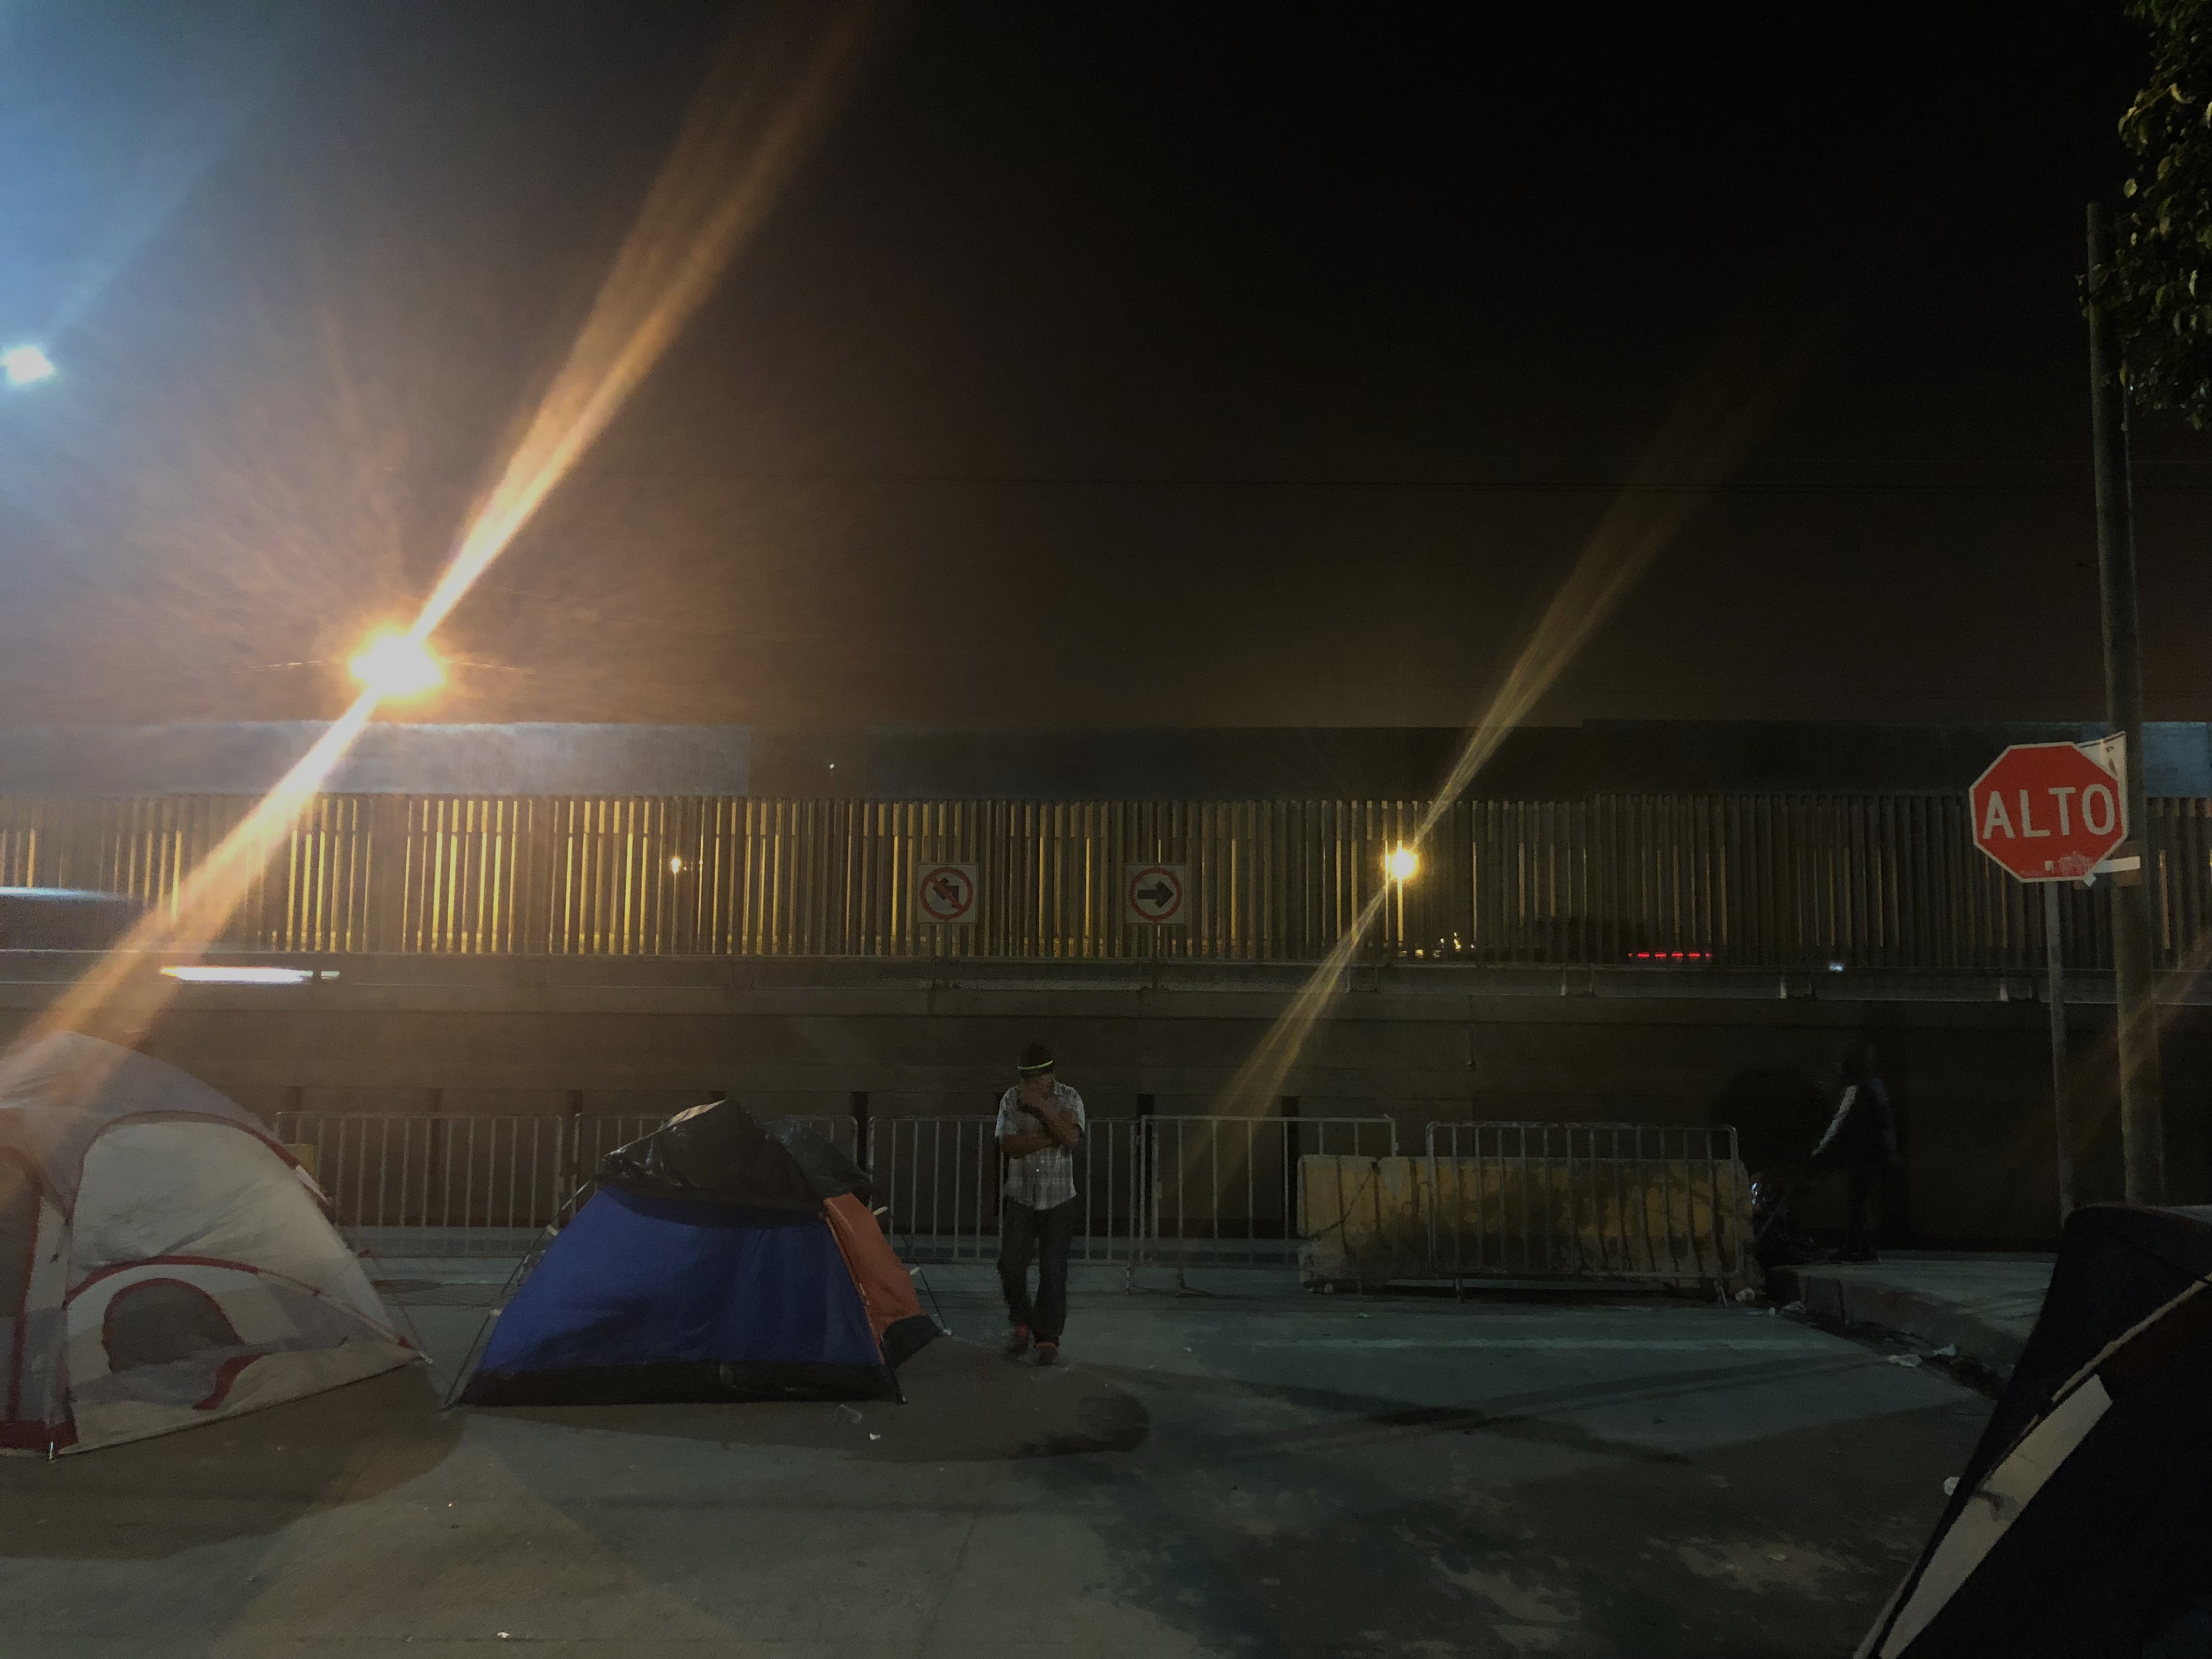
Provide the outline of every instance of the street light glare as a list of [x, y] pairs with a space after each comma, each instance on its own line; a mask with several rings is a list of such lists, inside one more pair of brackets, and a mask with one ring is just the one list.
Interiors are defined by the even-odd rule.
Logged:
[[34, 344], [20, 344], [0, 351], [0, 371], [9, 386], [20, 387], [32, 385], [52, 377], [56, 373], [55, 366], [44, 349]]
[[389, 631], [377, 635], [349, 664], [356, 681], [380, 697], [402, 697], [426, 691], [443, 684], [443, 668], [422, 643], [410, 635]]
[[1412, 848], [1401, 844], [1389, 851], [1384, 860], [1385, 874], [1393, 881], [1402, 884], [1412, 878], [1419, 870], [1419, 858]]

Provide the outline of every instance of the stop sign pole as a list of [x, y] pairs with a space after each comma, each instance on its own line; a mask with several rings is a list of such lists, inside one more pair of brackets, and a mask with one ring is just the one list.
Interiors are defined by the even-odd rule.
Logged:
[[2126, 791], [2120, 780], [2082, 749], [2069, 743], [2011, 745], [1987, 768], [1969, 790], [1976, 846], [2019, 880], [2042, 885], [2057, 1172], [2061, 1224], [2073, 1208], [2073, 1157], [2067, 1086], [2067, 1033], [2063, 993], [2060, 886], [2066, 881], [2088, 882], [2126, 835]]

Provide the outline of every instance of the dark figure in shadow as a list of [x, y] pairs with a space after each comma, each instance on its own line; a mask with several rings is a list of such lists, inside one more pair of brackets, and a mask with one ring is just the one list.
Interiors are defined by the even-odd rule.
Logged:
[[1754, 1255], [1762, 1270], [1802, 1265], [1820, 1260], [1824, 1253], [1809, 1237], [1797, 1230], [1790, 1215], [1790, 1204], [1803, 1191], [1803, 1179], [1794, 1184], [1771, 1170], [1753, 1175], [1752, 1186]]
[[1887, 1091], [1879, 1077], [1872, 1047], [1862, 1039], [1845, 1043], [1838, 1054], [1839, 1096], [1834, 1114], [1808, 1161], [1813, 1172], [1839, 1169], [1846, 1177], [1846, 1240], [1839, 1261], [1870, 1262], [1876, 1260], [1869, 1215], [1869, 1200], [1887, 1173], [1900, 1166], [1895, 1116]]

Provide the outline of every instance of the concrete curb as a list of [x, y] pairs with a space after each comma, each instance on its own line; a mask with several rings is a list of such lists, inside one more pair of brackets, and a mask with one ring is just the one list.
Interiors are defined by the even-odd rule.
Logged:
[[1958, 1355], [2008, 1377], [2025, 1344], [2026, 1329], [2007, 1328], [1953, 1300], [1850, 1269], [1802, 1267], [1771, 1269], [1768, 1276], [1771, 1296], [1778, 1302], [1802, 1301], [1808, 1316], [1896, 1332], [1928, 1348], [1954, 1347]]

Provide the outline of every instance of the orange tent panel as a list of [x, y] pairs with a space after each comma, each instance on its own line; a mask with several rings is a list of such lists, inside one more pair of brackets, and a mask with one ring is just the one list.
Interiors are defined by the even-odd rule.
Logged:
[[825, 1215], [844, 1261], [860, 1292], [873, 1332], [880, 1344], [887, 1328], [902, 1319], [922, 1316], [910, 1273], [898, 1261], [874, 1215], [851, 1194], [842, 1194], [824, 1200]]

